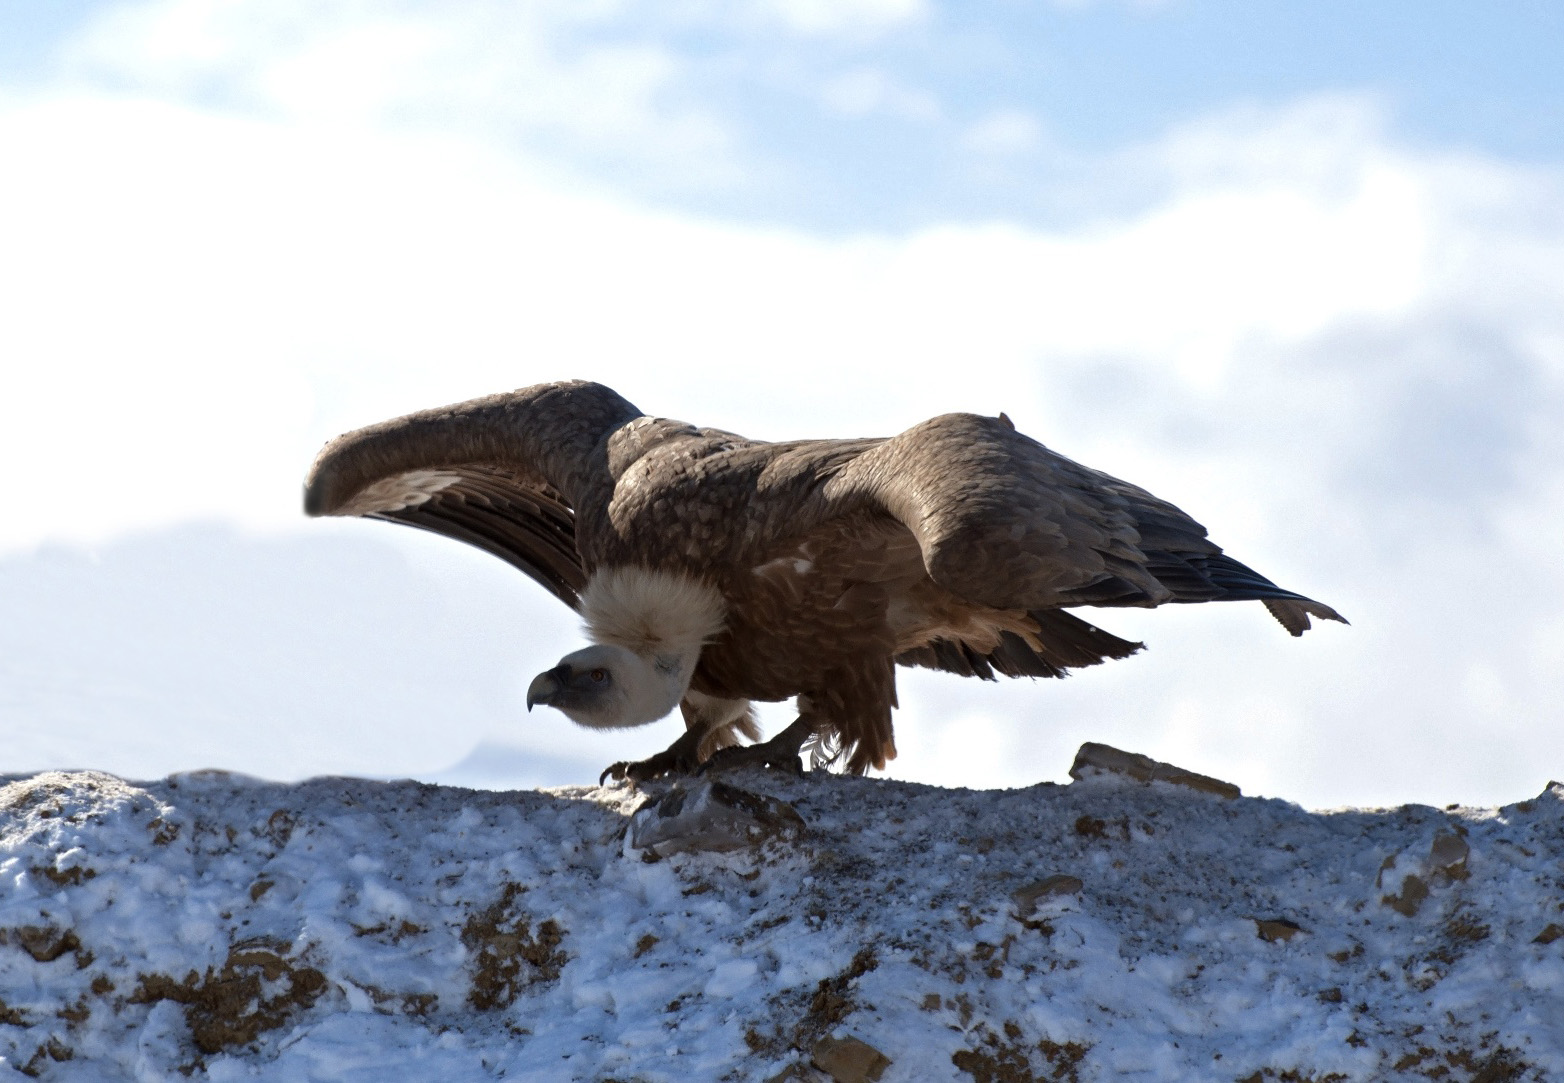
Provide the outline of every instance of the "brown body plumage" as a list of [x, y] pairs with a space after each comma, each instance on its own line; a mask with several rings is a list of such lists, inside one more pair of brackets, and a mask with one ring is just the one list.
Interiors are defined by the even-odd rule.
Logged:
[[[1309, 627], [1309, 615], [1342, 620], [1331, 608], [1281, 588], [1225, 555], [1186, 514], [1144, 491], [1053, 453], [1000, 418], [950, 413], [891, 438], [768, 443], [648, 416], [601, 384], [574, 382], [538, 386], [389, 421], [339, 438], [322, 451], [306, 485], [309, 514], [364, 515], [420, 526], [477, 545], [515, 564], [575, 609], [588, 591], [587, 626], [602, 647], [541, 676], [535, 694], [589, 725], [633, 725], [680, 703], [690, 732], [662, 759], [617, 767], [632, 777], [687, 767], [710, 751], [756, 733], [746, 701], [797, 698], [800, 720], [787, 732], [841, 745], [849, 770], [862, 771], [893, 756], [894, 665], [915, 664], [973, 676], [1053, 676], [1140, 649], [1065, 612], [1071, 606], [1154, 606], [1170, 602], [1260, 599], [1294, 636]], [[615, 707], [588, 678], [624, 685], [637, 708]]]

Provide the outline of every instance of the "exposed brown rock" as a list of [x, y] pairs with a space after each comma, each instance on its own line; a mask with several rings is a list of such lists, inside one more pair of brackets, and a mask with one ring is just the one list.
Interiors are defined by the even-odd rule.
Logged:
[[82, 947], [75, 931], [48, 926], [24, 926], [11, 931], [11, 937], [36, 961], [45, 963], [54, 961], [68, 952], [74, 951]]
[[812, 1061], [815, 1066], [826, 1072], [835, 1083], [874, 1083], [893, 1062], [873, 1046], [851, 1036], [838, 1039], [827, 1037], [821, 1039], [813, 1048]]
[[1011, 894], [1016, 904], [1016, 915], [1020, 918], [1029, 917], [1035, 910], [1039, 902], [1048, 898], [1079, 894], [1084, 888], [1083, 881], [1074, 876], [1063, 874], [1056, 874], [1023, 886]]
[[1258, 937], [1268, 942], [1288, 941], [1298, 934], [1307, 931], [1297, 923], [1285, 918], [1267, 919], [1254, 918]]
[[1435, 836], [1431, 845], [1427, 865], [1430, 873], [1451, 880], [1463, 880], [1468, 877], [1467, 862], [1471, 850], [1465, 839], [1459, 833], [1441, 832]]
[[1407, 875], [1403, 879], [1399, 893], [1383, 895], [1381, 902], [1408, 917], [1413, 916], [1430, 894], [1429, 888], [1423, 879], [1415, 875]]
[[1554, 923], [1550, 923], [1543, 930], [1532, 942], [1545, 945], [1564, 937], [1564, 926]]
[[1145, 782], [1160, 781], [1185, 786], [1231, 799], [1241, 796], [1241, 791], [1236, 785], [1155, 760], [1145, 755], [1128, 752], [1103, 744], [1089, 742], [1082, 745], [1069, 772], [1072, 779], [1080, 780], [1093, 772], [1106, 772], [1123, 775]]

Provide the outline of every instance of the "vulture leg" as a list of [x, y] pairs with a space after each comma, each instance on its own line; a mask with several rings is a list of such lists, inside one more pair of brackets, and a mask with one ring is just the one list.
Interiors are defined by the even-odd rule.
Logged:
[[861, 775], [870, 767], [881, 769], [895, 754], [890, 714], [895, 704], [894, 664], [889, 656], [867, 659], [857, 659], [855, 664], [829, 670], [822, 684], [823, 691], [799, 694], [796, 701], [799, 714], [796, 721], [769, 741], [747, 747], [719, 749], [701, 767], [701, 773], [750, 766], [774, 767], [802, 774], [801, 752], [810, 737], [820, 736], [847, 756], [846, 772]]
[[764, 767], [781, 769], [802, 775], [804, 770], [800, 753], [806, 740], [815, 732], [815, 725], [807, 716], [800, 716], [797, 720], [770, 740], [762, 743], [741, 747], [735, 746], [719, 749], [699, 768], [702, 775], [714, 770], [722, 771], [746, 767]]
[[741, 735], [753, 741], [759, 737], [759, 730], [748, 700], [720, 699], [690, 689], [680, 704], [687, 730], [665, 750], [642, 761], [622, 761], [609, 766], [600, 777], [600, 785], [610, 777], [619, 780], [629, 779], [633, 785], [668, 774], [693, 774], [704, 759], [718, 750], [736, 745]]

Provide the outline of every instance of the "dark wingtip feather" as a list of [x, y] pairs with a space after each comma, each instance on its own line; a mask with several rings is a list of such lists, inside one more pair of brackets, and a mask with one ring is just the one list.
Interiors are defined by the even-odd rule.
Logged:
[[1330, 607], [1306, 598], [1297, 597], [1285, 599], [1263, 599], [1266, 608], [1292, 636], [1300, 636], [1311, 627], [1310, 615], [1349, 624], [1347, 620]]

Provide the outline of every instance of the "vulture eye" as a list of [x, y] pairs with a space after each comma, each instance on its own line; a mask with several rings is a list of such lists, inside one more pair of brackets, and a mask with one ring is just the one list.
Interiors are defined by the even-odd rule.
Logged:
[[608, 679], [608, 672], [602, 668], [596, 668], [589, 672], [589, 678], [595, 683], [605, 683]]

